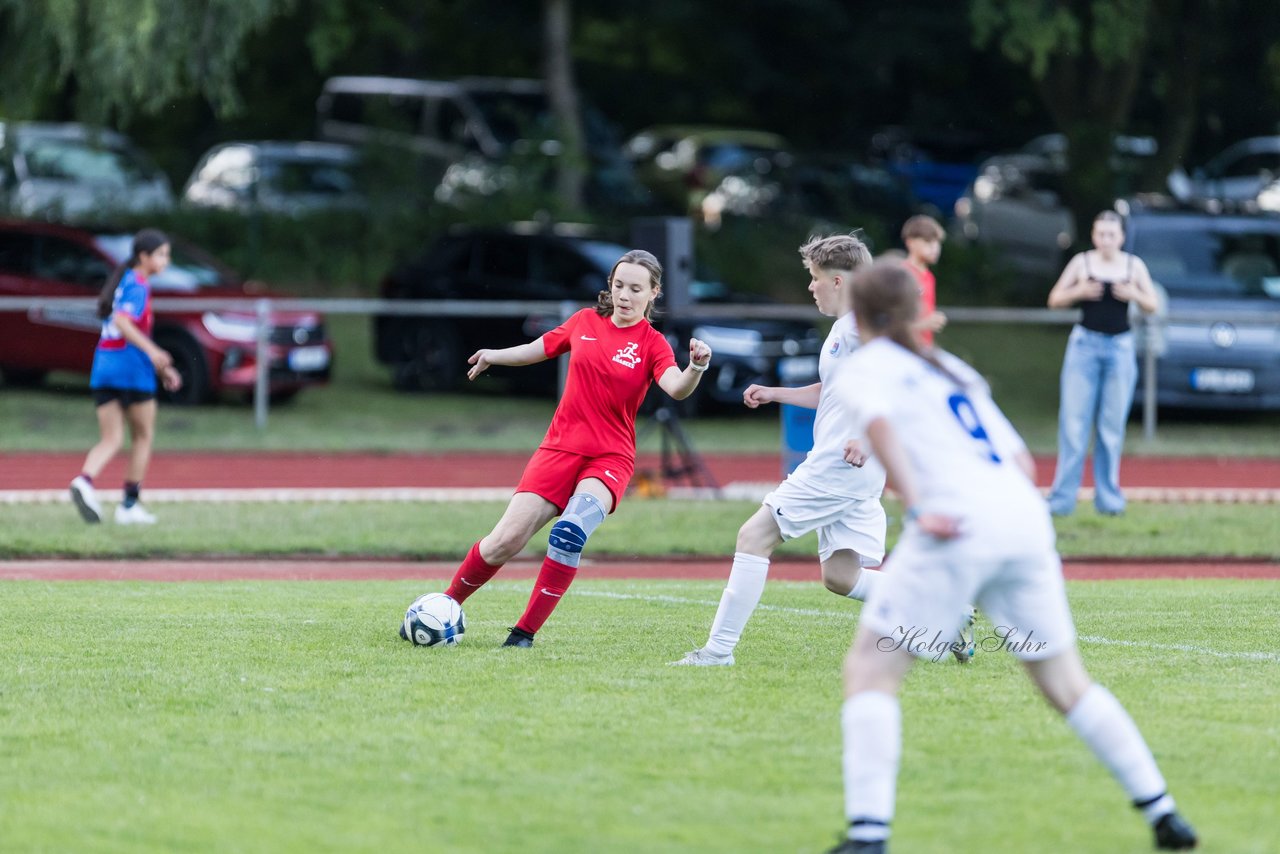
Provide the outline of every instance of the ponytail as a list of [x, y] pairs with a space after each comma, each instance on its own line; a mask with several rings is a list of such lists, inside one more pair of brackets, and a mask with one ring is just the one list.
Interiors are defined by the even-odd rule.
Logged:
[[967, 385], [942, 364], [934, 348], [922, 342], [914, 332], [914, 325], [919, 313], [919, 288], [914, 276], [901, 262], [894, 260], [879, 260], [855, 273], [851, 281], [849, 290], [852, 308], [859, 323], [885, 337], [925, 361], [959, 387], [963, 388]]
[[154, 229], [143, 229], [133, 237], [130, 257], [117, 267], [107, 279], [97, 298], [97, 314], [100, 319], [104, 320], [111, 316], [115, 292], [126, 271], [139, 265], [142, 255], [153, 253], [162, 246], [170, 242], [168, 237], [161, 231]]

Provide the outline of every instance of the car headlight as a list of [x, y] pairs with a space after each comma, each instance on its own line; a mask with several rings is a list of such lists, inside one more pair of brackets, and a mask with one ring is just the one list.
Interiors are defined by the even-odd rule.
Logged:
[[208, 311], [202, 317], [202, 322], [206, 330], [214, 337], [223, 340], [247, 343], [257, 341], [257, 322], [255, 318], [246, 316], [222, 315]]
[[692, 336], [703, 340], [711, 349], [713, 353], [728, 356], [748, 357], [757, 355], [764, 338], [758, 330], [729, 327], [698, 326], [693, 329]]

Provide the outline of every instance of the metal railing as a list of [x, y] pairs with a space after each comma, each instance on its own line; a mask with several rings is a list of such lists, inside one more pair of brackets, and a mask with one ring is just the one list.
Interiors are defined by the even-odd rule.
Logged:
[[[256, 373], [253, 399], [255, 423], [261, 430], [267, 426], [269, 393], [269, 338], [274, 312], [309, 311], [325, 314], [383, 315], [441, 317], [550, 315], [563, 320], [587, 304], [569, 301], [321, 299], [287, 298], [178, 298], [158, 296], [152, 300], [153, 309], [159, 312], [243, 312], [256, 318]], [[1145, 316], [1139, 329], [1143, 340], [1143, 382], [1142, 397], [1144, 438], [1153, 439], [1156, 428], [1156, 368], [1163, 344], [1163, 330], [1168, 324], [1188, 320], [1203, 320], [1206, 314], [1190, 312]], [[1078, 322], [1080, 310], [976, 307], [940, 307], [951, 322], [1026, 325], [1066, 325]], [[813, 321], [815, 317], [812, 305], [751, 303], [747, 304], [698, 304], [695, 311], [698, 319], [773, 319]], [[0, 312], [52, 308], [80, 310], [97, 308], [95, 298], [42, 298], [0, 297]], [[1212, 320], [1246, 325], [1280, 325], [1280, 312], [1212, 312]], [[560, 360], [560, 386], [564, 386], [565, 359]]]

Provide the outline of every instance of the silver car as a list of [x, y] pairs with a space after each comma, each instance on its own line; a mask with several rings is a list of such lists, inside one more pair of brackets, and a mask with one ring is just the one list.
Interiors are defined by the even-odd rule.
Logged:
[[1199, 409], [1280, 410], [1280, 216], [1218, 215], [1186, 210], [1166, 211], [1135, 209], [1128, 215], [1126, 248], [1142, 258], [1167, 298], [1167, 315], [1163, 324], [1163, 351], [1156, 366], [1158, 406]]
[[1195, 169], [1190, 175], [1178, 168], [1168, 176], [1169, 191], [1181, 202], [1198, 205], [1214, 212], [1226, 209], [1280, 211], [1280, 200], [1276, 199], [1276, 183], [1280, 178], [1280, 135], [1243, 139], [1229, 146], [1209, 161], [1204, 167]]
[[[994, 156], [983, 162], [973, 183], [955, 204], [955, 229], [960, 239], [992, 247], [1015, 274], [1024, 279], [1052, 283], [1059, 275], [1077, 238], [1074, 218], [1063, 197], [1062, 181], [1069, 167], [1067, 138], [1061, 134], [1048, 134], [1031, 139], [1018, 152]], [[1115, 189], [1118, 196], [1128, 193], [1144, 159], [1156, 154], [1156, 141], [1150, 137], [1116, 136], [1112, 164], [1119, 184]]]
[[0, 210], [12, 215], [56, 221], [79, 221], [105, 218], [114, 214], [170, 210], [175, 202], [168, 178], [123, 135], [106, 129], [70, 123], [0, 122]]
[[193, 207], [246, 211], [253, 209], [292, 216], [323, 210], [363, 210], [369, 205], [359, 183], [359, 153], [352, 147], [334, 143], [302, 142], [248, 141], [225, 143], [215, 146], [203, 155], [189, 178], [183, 193], [183, 204]]

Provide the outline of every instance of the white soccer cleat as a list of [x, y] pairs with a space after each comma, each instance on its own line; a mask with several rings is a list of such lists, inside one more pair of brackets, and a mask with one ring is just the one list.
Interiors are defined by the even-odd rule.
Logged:
[[70, 484], [70, 493], [72, 500], [83, 519], [89, 523], [97, 523], [101, 521], [102, 515], [102, 509], [93, 486], [84, 476], [77, 476]]
[[122, 504], [117, 505], [114, 514], [114, 520], [116, 524], [125, 525], [151, 525], [157, 522], [156, 516], [150, 513], [141, 503], [137, 502], [128, 507]]
[[674, 666], [732, 666], [735, 662], [733, 654], [721, 655], [716, 655], [703, 648], [699, 648], [688, 652], [682, 659], [670, 663]]
[[965, 623], [959, 630], [956, 638], [951, 645], [952, 654], [961, 664], [967, 664], [972, 660], [976, 652], [976, 643], [974, 627], [976, 619], [976, 608], [970, 605]]

